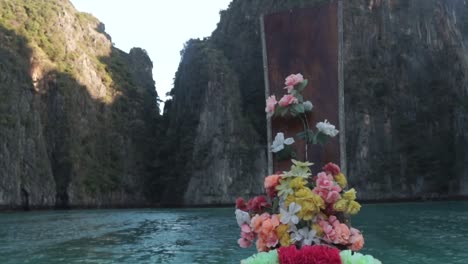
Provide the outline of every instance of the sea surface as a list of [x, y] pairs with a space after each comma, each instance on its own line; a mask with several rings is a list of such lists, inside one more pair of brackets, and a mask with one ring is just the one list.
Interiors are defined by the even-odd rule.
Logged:
[[[28, 263], [40, 264], [93, 263], [201, 263], [236, 263], [254, 253], [254, 249], [240, 249], [237, 244], [239, 232], [236, 222], [233, 208], [208, 209], [150, 209], [128, 210], [85, 210], [0, 213], [0, 263], [5, 264]], [[352, 219], [352, 224], [363, 231], [366, 241], [363, 253], [372, 254], [384, 263], [393, 264], [411, 263], [464, 264], [468, 263], [468, 202], [427, 202], [429, 203], [365, 204], [360, 213]]]

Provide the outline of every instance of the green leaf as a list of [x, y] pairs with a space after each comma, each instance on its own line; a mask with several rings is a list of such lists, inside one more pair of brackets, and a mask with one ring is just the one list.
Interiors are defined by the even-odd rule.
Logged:
[[281, 116], [285, 116], [288, 112], [289, 111], [289, 107], [286, 107], [282, 109], [280, 113]]
[[280, 115], [282, 110], [285, 108], [281, 106], [277, 106], [275, 109], [275, 111], [274, 115]]
[[318, 144], [323, 145], [327, 142], [329, 137], [326, 135], [320, 132], [317, 133], [317, 138], [316, 140]]
[[306, 78], [304, 81], [299, 84], [296, 85], [295, 88], [297, 91], [302, 92], [307, 85], [308, 84], [308, 80]]
[[304, 99], [303, 98], [302, 94], [298, 91], [294, 89], [295, 90], [292, 90], [290, 94], [297, 98], [299, 102], [301, 102], [302, 103]]
[[276, 186], [276, 190], [278, 191], [278, 197], [282, 197], [286, 198], [289, 195], [293, 194], [294, 192], [291, 188], [289, 182], [290, 184], [291, 179], [282, 177], [282, 178], [279, 185]]
[[297, 104], [293, 105], [292, 109], [295, 113], [300, 114], [305, 112], [305, 109], [303, 104], [301, 103], [302, 104]]
[[305, 139], [307, 135], [309, 142], [314, 136], [314, 135], [313, 131], [309, 129], [310, 130], [300, 132], [296, 134], [297, 139], [298, 138]]
[[316, 132], [318, 133], [316, 134], [311, 138], [310, 139], [310, 143], [315, 144], [317, 144], [317, 137], [319, 133], [320, 135], [320, 132]]
[[279, 212], [279, 199], [280, 198], [276, 197], [273, 199], [272, 208], [272, 214], [280, 213]]
[[295, 153], [290, 145], [285, 145], [283, 149], [280, 151], [276, 153], [276, 159], [280, 161], [283, 160], [288, 160], [295, 157], [296, 156]]
[[298, 138], [303, 139], [306, 137], [306, 131], [303, 131], [296, 134], [297, 139]]
[[304, 100], [303, 96], [299, 93], [298, 92], [296, 96], [294, 96], [298, 99], [298, 103], [302, 105], [302, 104], [304, 101]]
[[293, 159], [292, 160], [293, 164], [299, 167], [302, 167], [307, 168], [313, 165], [315, 164], [308, 161], [306, 161], [304, 162]]
[[306, 167], [301, 167], [294, 165], [291, 168], [291, 170], [286, 172], [283, 172], [283, 177], [298, 177], [307, 178], [313, 174], [309, 173], [311, 172], [310, 168]]

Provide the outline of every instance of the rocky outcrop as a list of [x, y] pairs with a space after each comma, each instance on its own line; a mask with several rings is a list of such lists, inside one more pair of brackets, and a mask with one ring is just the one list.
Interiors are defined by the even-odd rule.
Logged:
[[[158, 102], [151, 73], [152, 63], [143, 49], [132, 49], [129, 54], [114, 48], [103, 24], [88, 14], [78, 13], [68, 1], [0, 1], [0, 170], [0, 208], [139, 206], [146, 205], [153, 200], [169, 205], [231, 204], [237, 196], [251, 196], [262, 192], [262, 180], [266, 173], [266, 141], [262, 55], [258, 17], [262, 14], [324, 3], [329, 0], [285, 0], [232, 1], [228, 9], [221, 12], [220, 23], [209, 39], [188, 41], [184, 51], [171, 94], [174, 98], [166, 103], [163, 117], [158, 116]], [[466, 46], [468, 33], [467, 6], [464, 0], [348, 0], [344, 2], [344, 50], [347, 164], [349, 180], [360, 192], [360, 199], [378, 199], [434, 198], [468, 195], [467, 76], [468, 62]]]
[[169, 155], [167, 163], [171, 165], [167, 170], [171, 174], [170, 180], [166, 183], [168, 190], [162, 198], [165, 204], [182, 204], [190, 205], [231, 203], [238, 195], [243, 194], [247, 195], [261, 191], [261, 185], [266, 168], [265, 163], [266, 158], [263, 146], [258, 144], [259, 140], [254, 128], [242, 113], [242, 104], [239, 87], [239, 81], [235, 72], [231, 69], [227, 60], [222, 53], [214, 48], [205, 40], [190, 40], [184, 50], [183, 57], [176, 76], [175, 87], [172, 91], [173, 99], [168, 110], [169, 119], [168, 138], [171, 145], [165, 148], [173, 150]]
[[468, 7], [464, 1], [452, 0], [447, 1], [427, 0], [398, 1], [394, 0], [366, 1], [352, 0], [345, 3], [344, 17], [345, 35], [345, 74], [348, 165], [351, 181], [359, 188], [362, 198], [372, 199], [425, 197], [434, 198], [449, 196], [466, 195], [468, 177], [466, 163], [468, 146], [466, 101], [468, 62], [466, 44], [468, 34], [467, 13]]
[[[466, 43], [468, 23], [465, 15], [468, 7], [463, 0], [377, 0], [348, 0], [344, 2], [344, 59], [347, 162], [349, 180], [360, 192], [360, 198], [369, 200], [427, 198], [437, 198], [468, 194], [467, 153], [466, 74], [467, 70]], [[174, 100], [168, 103], [169, 135], [175, 137], [188, 133], [192, 134], [172, 150], [188, 155], [182, 160], [174, 159], [175, 164], [190, 163], [170, 178], [179, 180], [177, 191], [185, 193], [186, 203], [218, 203], [226, 201], [230, 196], [239, 196], [245, 193], [255, 193], [262, 188], [260, 179], [266, 172], [258, 168], [266, 168], [264, 157], [266, 150], [263, 71], [258, 18], [261, 14], [324, 3], [329, 1], [246, 1], [234, 0], [227, 10], [221, 12], [221, 20], [210, 38], [202, 42], [211, 48], [204, 51], [200, 59], [190, 63], [183, 57], [173, 91]], [[238, 170], [230, 169], [226, 158], [238, 148], [237, 143], [222, 138], [232, 132], [229, 128], [232, 122], [247, 122], [252, 129], [242, 129], [238, 139], [256, 137], [246, 150], [250, 151], [236, 160], [244, 165], [253, 159], [258, 163], [245, 168], [246, 174], [237, 181]], [[211, 66], [212, 73], [201, 77], [193, 75], [189, 77], [181, 72], [196, 71]], [[239, 107], [239, 117], [233, 117], [222, 108], [233, 105]], [[215, 67], [211, 56], [227, 61], [222, 71]], [[209, 96], [224, 93], [235, 94], [239, 91], [240, 104], [236, 96]], [[218, 72], [230, 72], [234, 77], [230, 79]], [[245, 180], [252, 180], [253, 185], [245, 186]], [[211, 159], [212, 163], [194, 162]], [[176, 201], [169, 194], [165, 200]], [[186, 125], [175, 130], [181, 122]], [[181, 110], [190, 108], [197, 111]], [[255, 151], [263, 148], [263, 153]], [[236, 158], [231, 158], [234, 165]]]
[[34, 110], [40, 106], [35, 99], [32, 80], [27, 69], [29, 64], [28, 57], [30, 51], [25, 45], [26, 39], [16, 36], [14, 32], [0, 28], [0, 72], [0, 195], [0, 208], [17, 207], [46, 207], [55, 205], [55, 183], [49, 163], [43, 158], [47, 156], [47, 148], [40, 113]]
[[113, 47], [109, 36], [105, 34], [103, 24], [90, 15], [77, 12], [69, 1], [1, 1], [0, 6], [1, 71], [0, 96], [0, 207], [5, 208], [140, 206], [147, 205], [149, 200], [145, 183], [154, 173], [151, 166], [155, 156], [155, 135], [158, 116], [157, 96], [152, 77], [152, 63], [144, 50], [135, 48], [128, 54]]

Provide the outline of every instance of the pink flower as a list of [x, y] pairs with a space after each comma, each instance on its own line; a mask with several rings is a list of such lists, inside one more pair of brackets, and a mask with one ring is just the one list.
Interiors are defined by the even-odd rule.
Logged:
[[243, 248], [247, 248], [251, 246], [252, 242], [252, 241], [249, 240], [244, 238], [239, 238], [238, 241], [239, 246]]
[[317, 188], [318, 187], [322, 189], [330, 189], [333, 187], [334, 183], [333, 178], [331, 175], [327, 175], [326, 173], [322, 172], [320, 172], [316, 181]]
[[334, 215], [333, 215], [328, 218], [328, 222], [332, 225], [336, 225], [337, 222], [339, 225], [339, 222], [336, 216]]
[[330, 162], [331, 163], [326, 164], [323, 168], [323, 169], [325, 172], [330, 174], [334, 176], [340, 173], [341, 171], [339, 166], [335, 164]]
[[253, 230], [255, 233], [259, 233], [261, 229], [263, 223], [266, 219], [270, 217], [271, 216], [267, 213], [263, 213], [262, 215], [258, 215], [258, 214], [254, 216], [251, 220], [251, 226]]
[[267, 207], [271, 207], [271, 206], [268, 202], [265, 196], [257, 196], [249, 200], [246, 207], [247, 207], [247, 210], [256, 212], [260, 212], [263, 208]]
[[364, 239], [362, 235], [359, 230], [355, 229], [356, 228], [352, 228], [350, 229], [351, 235], [349, 241], [350, 244], [351, 242], [351, 246], [349, 246], [349, 249], [353, 251], [357, 251], [361, 250], [364, 244]]
[[324, 189], [319, 187], [315, 187], [313, 190], [314, 193], [318, 195], [323, 199], [325, 200], [328, 196], [329, 191], [328, 189]]
[[279, 175], [274, 174], [274, 175], [267, 176], [265, 179], [265, 183], [264, 184], [267, 194], [269, 197], [273, 197], [276, 196], [277, 193], [276, 186], [279, 185], [279, 181], [281, 176]]
[[292, 95], [291, 94], [287, 94], [283, 96], [278, 103], [280, 106], [285, 107], [286, 107], [291, 104], [296, 104], [298, 103], [298, 99]]
[[250, 247], [252, 243], [255, 238], [255, 235], [248, 224], [243, 224], [241, 227], [241, 237], [238, 241], [239, 246], [243, 248], [245, 248]]
[[267, 248], [266, 241], [264, 240], [259, 238], [256, 243], [256, 247], [258, 252], [264, 252], [268, 251], [268, 246]]
[[243, 224], [242, 224], [241, 228], [241, 232], [244, 233], [250, 233], [251, 231], [251, 229], [249, 225], [245, 223]]
[[339, 193], [342, 191], [341, 187], [337, 185], [335, 185], [333, 178], [334, 177], [329, 174], [324, 173], [326, 172], [320, 172], [317, 177], [316, 182], [316, 186], [313, 190], [313, 192], [319, 195], [327, 204], [331, 204], [334, 203], [340, 199], [341, 197]]
[[319, 223], [324, 233], [324, 238], [325, 238], [331, 242], [335, 241], [337, 235], [332, 225], [325, 221], [321, 224]]
[[327, 220], [320, 219], [318, 223], [322, 229], [324, 233], [324, 238], [333, 243], [336, 244], [348, 245], [350, 243], [351, 231], [347, 225], [341, 222], [332, 214]]
[[302, 74], [298, 73], [299, 74], [292, 74], [288, 76], [285, 80], [285, 85], [286, 85], [285, 89], [287, 89], [289, 94], [292, 90], [293, 90], [294, 86], [304, 81]]
[[[327, 195], [324, 200], [325, 200], [326, 203], [331, 204], [332, 204], [338, 201], [341, 197], [339, 193], [339, 192], [332, 190], [333, 191], [329, 191]], [[324, 198], [323, 196], [322, 198]]]
[[276, 233], [275, 232], [271, 232], [266, 238], [266, 243], [267, 247], [273, 248], [274, 247], [278, 244], [278, 238]]
[[269, 97], [268, 98], [266, 101], [266, 108], [265, 110], [266, 112], [271, 114], [274, 113], [275, 109], [275, 105], [277, 104], [276, 96], [274, 95], [273, 95]]
[[350, 230], [346, 224], [340, 223], [339, 222], [333, 226], [336, 233], [336, 237], [334, 243], [339, 244], [345, 245], [349, 243], [350, 234]]

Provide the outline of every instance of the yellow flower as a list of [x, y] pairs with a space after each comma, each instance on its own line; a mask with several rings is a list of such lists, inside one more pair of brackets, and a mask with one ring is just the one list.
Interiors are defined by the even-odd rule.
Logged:
[[288, 246], [292, 244], [291, 241], [290, 235], [291, 234], [287, 233], [285, 235], [281, 237], [279, 241], [281, 246]]
[[304, 186], [296, 190], [293, 195], [289, 195], [285, 200], [285, 205], [288, 206], [293, 202], [294, 202], [301, 206], [301, 210], [296, 215], [301, 219], [306, 220], [310, 220], [319, 213], [321, 209], [325, 209], [325, 203], [323, 199], [318, 195], [312, 192], [311, 188]]
[[294, 195], [289, 195], [285, 200], [285, 204], [287, 208], [292, 202], [296, 202], [296, 199]]
[[306, 198], [310, 197], [314, 194], [311, 190], [311, 189], [307, 187], [302, 187], [304, 188], [301, 188], [297, 191], [296, 191], [294, 195], [298, 198]]
[[295, 202], [301, 206], [301, 211], [297, 214], [300, 219], [307, 220], [311, 220], [314, 216], [320, 212], [320, 210], [325, 208], [325, 203], [322, 198], [318, 195], [314, 193], [307, 187], [303, 187], [295, 193], [295, 198], [296, 196]]
[[334, 176], [334, 178], [335, 180], [341, 188], [345, 188], [347, 185], [347, 180], [344, 174], [342, 173], [340, 173]]
[[341, 199], [337, 201], [334, 205], [334, 207], [333, 205], [335, 211], [342, 212], [346, 211], [348, 207], [349, 201], [345, 199]]
[[323, 233], [323, 229], [316, 223], [315, 222], [312, 226], [312, 229], [316, 231], [316, 236], [318, 237], [322, 237]]
[[288, 246], [291, 244], [291, 240], [290, 235], [288, 231], [289, 230], [289, 226], [285, 224], [280, 224], [276, 229], [276, 233], [279, 239], [281, 246]]
[[295, 189], [299, 189], [303, 188], [306, 184], [307, 182], [305, 178], [299, 177], [295, 177], [294, 179], [290, 181], [290, 188]]
[[354, 201], [350, 201], [349, 205], [347, 209], [346, 213], [349, 214], [353, 215], [358, 213], [360, 210], [361, 206], [358, 202]]
[[347, 191], [343, 194], [343, 198], [350, 201], [354, 201], [356, 198], [356, 190], [353, 188]]

